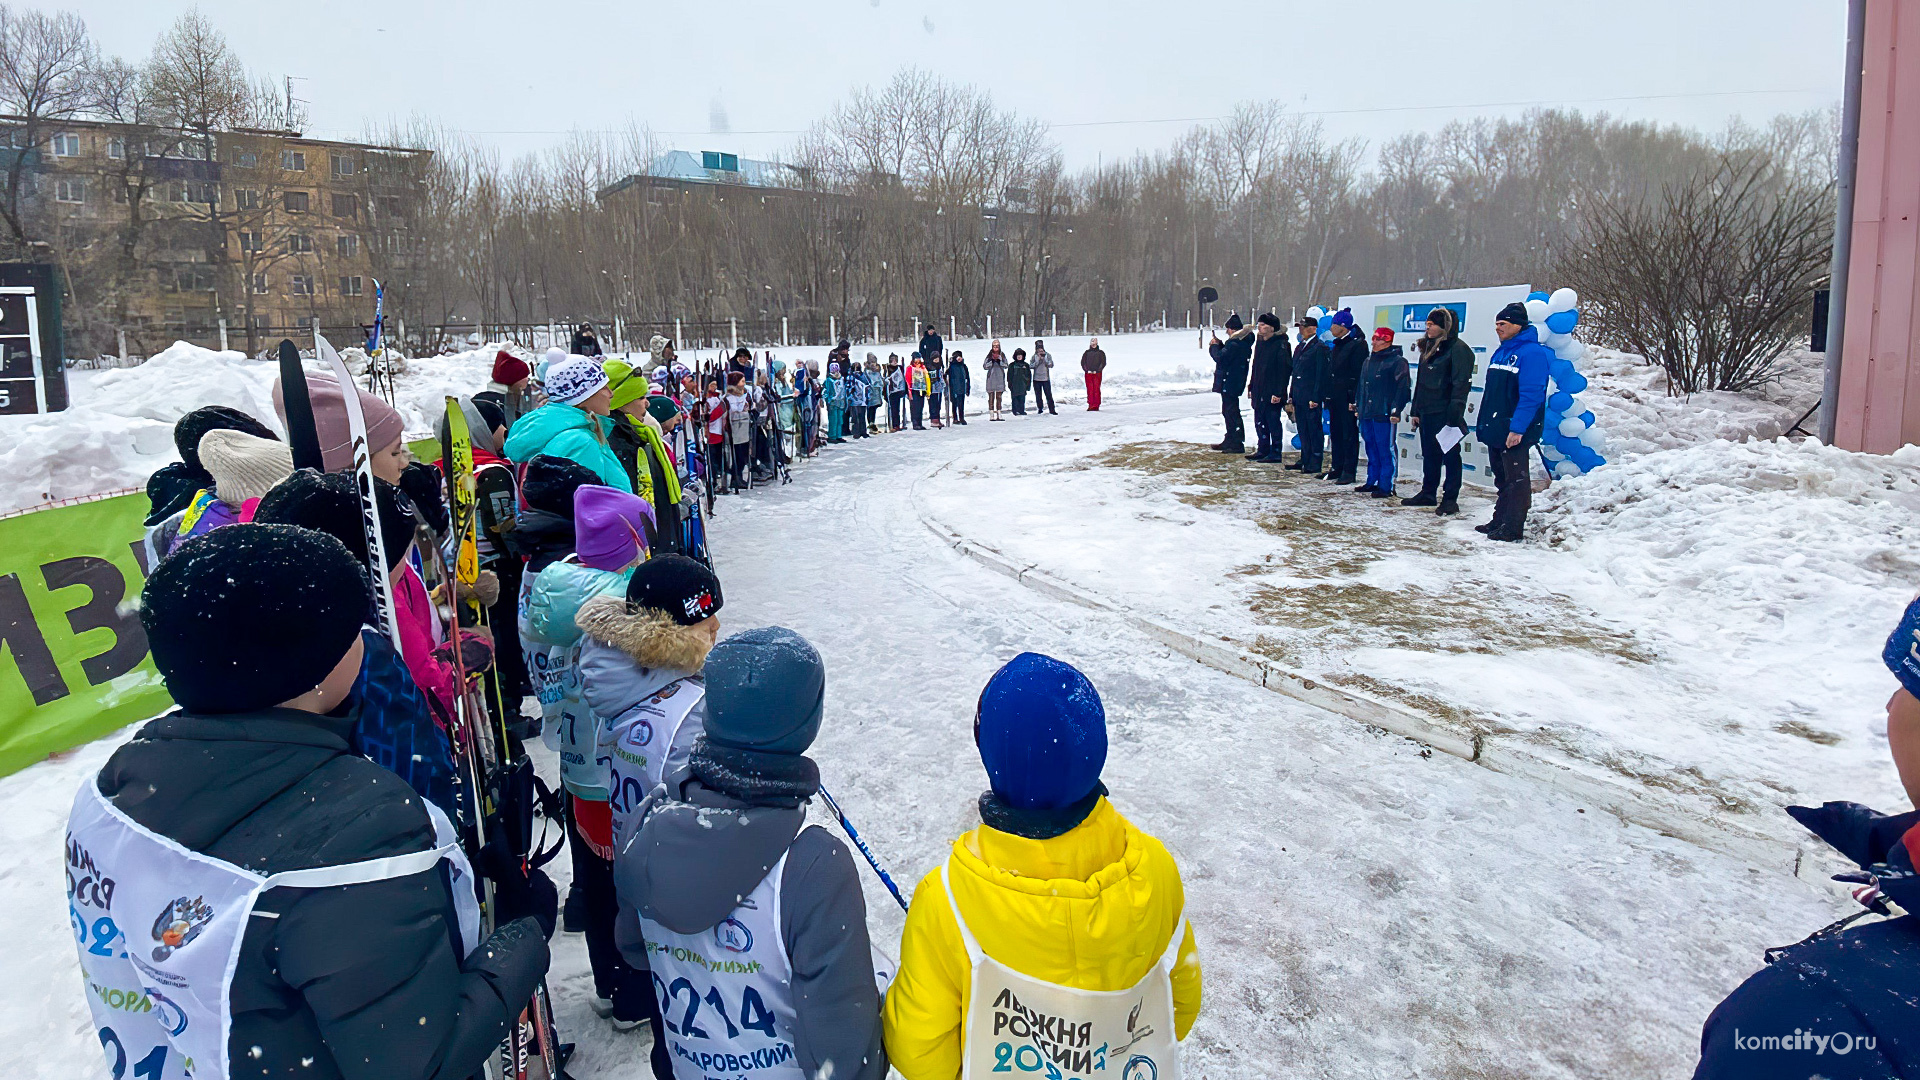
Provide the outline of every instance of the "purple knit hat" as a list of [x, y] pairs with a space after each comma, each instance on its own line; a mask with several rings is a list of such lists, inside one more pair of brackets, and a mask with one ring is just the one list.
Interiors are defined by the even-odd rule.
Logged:
[[603, 571], [619, 571], [634, 563], [647, 549], [647, 538], [655, 524], [654, 509], [645, 499], [611, 487], [596, 485], [583, 485], [574, 492], [576, 551], [582, 564]]

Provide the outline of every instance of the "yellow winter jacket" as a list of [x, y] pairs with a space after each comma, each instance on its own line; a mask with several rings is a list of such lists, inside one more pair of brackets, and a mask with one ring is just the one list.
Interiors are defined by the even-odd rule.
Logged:
[[[1063, 986], [1096, 991], [1122, 990], [1136, 984], [1160, 959], [1181, 923], [1185, 899], [1177, 865], [1162, 844], [1130, 824], [1103, 797], [1085, 821], [1061, 836], [1046, 840], [1026, 839], [983, 825], [955, 840], [948, 865], [955, 901], [984, 953], [1026, 975]], [[888, 1061], [908, 1080], [951, 1080], [962, 1075], [963, 1018], [970, 989], [970, 963], [937, 869], [921, 880], [906, 920], [897, 975], [885, 997], [883, 1014]], [[1171, 978], [1178, 1038], [1186, 1038], [1201, 1005], [1201, 972], [1191, 928], [1186, 929]]]

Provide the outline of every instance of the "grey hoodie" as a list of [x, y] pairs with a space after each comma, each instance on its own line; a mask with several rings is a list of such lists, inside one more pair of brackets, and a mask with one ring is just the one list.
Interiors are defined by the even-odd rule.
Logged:
[[640, 830], [615, 856], [615, 876], [620, 906], [615, 936], [628, 963], [644, 968], [647, 963], [636, 912], [678, 933], [701, 934], [725, 920], [786, 853], [780, 903], [782, 938], [792, 969], [792, 1000], [798, 1021], [793, 1050], [806, 1076], [831, 1076], [838, 1080], [882, 1080], [887, 1074], [878, 991], [857, 868], [847, 845], [821, 827], [805, 827], [805, 808], [758, 807], [707, 787], [684, 768], [670, 776], [642, 809]]

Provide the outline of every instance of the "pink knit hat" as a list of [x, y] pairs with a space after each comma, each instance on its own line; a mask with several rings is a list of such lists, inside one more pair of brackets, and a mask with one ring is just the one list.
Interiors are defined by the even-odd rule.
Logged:
[[582, 564], [598, 570], [619, 571], [636, 562], [647, 551], [647, 538], [655, 524], [654, 509], [647, 501], [627, 492], [601, 485], [581, 485], [574, 494], [575, 549]]
[[[318, 440], [326, 472], [338, 472], [353, 466], [350, 428], [341, 388], [333, 376], [309, 373], [306, 377]], [[380, 451], [402, 436], [404, 425], [400, 414], [382, 399], [355, 386], [368, 428], [369, 454]], [[277, 378], [273, 390], [273, 404], [283, 430], [288, 426], [281, 382]]]

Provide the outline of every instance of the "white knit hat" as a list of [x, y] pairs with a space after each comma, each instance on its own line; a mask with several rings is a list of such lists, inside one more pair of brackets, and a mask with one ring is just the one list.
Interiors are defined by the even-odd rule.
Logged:
[[575, 356], [549, 368], [543, 381], [549, 401], [565, 405], [576, 405], [590, 397], [610, 382], [601, 364], [593, 359]]
[[223, 502], [238, 508], [249, 500], [261, 497], [294, 471], [290, 447], [284, 443], [229, 429], [215, 429], [207, 432], [199, 441], [198, 450], [204, 468], [214, 478], [216, 495]]

